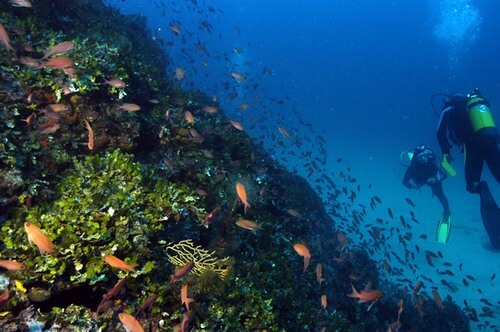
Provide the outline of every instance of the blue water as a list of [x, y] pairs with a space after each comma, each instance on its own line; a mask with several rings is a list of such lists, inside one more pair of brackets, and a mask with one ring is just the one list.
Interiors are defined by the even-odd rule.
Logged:
[[[150, 28], [171, 59], [165, 74], [173, 77], [176, 66], [186, 69], [186, 79], [178, 83], [186, 89], [198, 89], [211, 96], [215, 96], [229, 117], [241, 121], [251, 136], [263, 142], [273, 156], [307, 175], [299, 166], [305, 162], [289, 151], [292, 142], [285, 142], [285, 149], [276, 146], [279, 135], [276, 127], [285, 127], [302, 146], [302, 152], [310, 149], [318, 156], [317, 134], [324, 136], [327, 162], [323, 165], [327, 171], [338, 172], [337, 158], [343, 158], [358, 166], [356, 176], [369, 172], [372, 181], [379, 184], [377, 194], [394, 200], [389, 204], [401, 204], [407, 209], [403, 197], [410, 197], [420, 205], [419, 215], [440, 216], [441, 208], [429, 192], [409, 193], [400, 183], [401, 170], [397, 160], [400, 153], [424, 142], [440, 154], [435, 138], [437, 117], [430, 104], [431, 94], [458, 92], [467, 93], [477, 86], [491, 103], [494, 117], [500, 120], [500, 63], [498, 59], [498, 41], [500, 2], [492, 0], [477, 1], [463, 0], [411, 0], [389, 1], [361, 0], [272, 1], [254, 0], [185, 0], [155, 1], [107, 0], [125, 13], [139, 13], [145, 15]], [[482, 228], [477, 209], [477, 198], [465, 193], [461, 171], [460, 176], [446, 181], [445, 187], [457, 225], [456, 237], [460, 227]], [[421, 247], [442, 250], [451, 256], [469, 244], [453, 242], [456, 247], [439, 247], [429, 239]], [[422, 231], [433, 237], [434, 221], [423, 221]], [[246, 75], [247, 82], [237, 82], [230, 75], [232, 70]], [[482, 297], [479, 293], [467, 293], [462, 289], [454, 298]], [[168, 26], [173, 22], [183, 30], [176, 36]], [[243, 102], [251, 105], [244, 112], [236, 108]], [[436, 106], [440, 111], [442, 98], [436, 98]], [[454, 263], [462, 263], [462, 257], [458, 254]], [[231, 100], [230, 95], [236, 92], [238, 96]], [[456, 160], [460, 159], [459, 153], [454, 150]], [[436, 208], [432, 212], [422, 206]], [[376, 168], [381, 174], [371, 174]], [[460, 284], [460, 278], [451, 282]], [[476, 298], [475, 307], [481, 305]], [[460, 170], [460, 162], [454, 165]]]
[[[399, 141], [404, 136], [403, 143], [413, 145], [421, 141], [433, 144], [436, 117], [429, 105], [429, 98], [433, 93], [458, 91], [467, 92], [478, 85], [495, 106], [500, 103], [498, 96], [500, 70], [495, 49], [498, 24], [494, 14], [500, 10], [498, 1], [437, 0], [379, 1], [366, 0], [346, 1], [234, 1], [197, 1], [197, 6], [191, 1], [127, 1], [109, 0], [108, 3], [128, 13], [140, 13], [147, 16], [149, 26], [164, 42], [173, 42], [166, 49], [173, 62], [167, 73], [172, 74], [176, 66], [187, 69], [187, 81], [210, 95], [217, 95], [227, 112], [234, 111], [236, 106], [242, 103], [251, 103], [246, 115], [271, 117], [267, 113], [288, 115], [293, 107], [320, 132], [331, 133], [335, 141], [347, 137], [369, 136], [377, 143]], [[247, 74], [249, 90], [234, 82], [229, 75], [231, 69]], [[229, 91], [221, 87], [225, 81], [240, 94], [232, 103], [223, 97]], [[179, 36], [175, 36], [167, 25], [177, 21], [183, 30]], [[212, 33], [199, 27], [203, 20], [211, 25]], [[198, 42], [206, 49], [206, 53], [199, 52], [194, 45]], [[241, 54], [235, 54], [233, 48], [243, 48]], [[274, 100], [286, 100], [285, 105], [278, 105]], [[252, 101], [255, 94], [261, 98], [260, 102]], [[270, 74], [263, 74], [263, 69], [268, 69]], [[206, 68], [202, 68], [202, 61], [206, 61]]]

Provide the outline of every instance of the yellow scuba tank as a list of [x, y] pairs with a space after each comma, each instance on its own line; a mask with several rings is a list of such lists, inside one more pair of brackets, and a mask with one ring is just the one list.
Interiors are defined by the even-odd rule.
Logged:
[[489, 107], [489, 103], [485, 99], [481, 97], [478, 89], [476, 88], [471, 96], [470, 94], [466, 107], [468, 114], [470, 120], [473, 128], [474, 133], [485, 127], [496, 127]]

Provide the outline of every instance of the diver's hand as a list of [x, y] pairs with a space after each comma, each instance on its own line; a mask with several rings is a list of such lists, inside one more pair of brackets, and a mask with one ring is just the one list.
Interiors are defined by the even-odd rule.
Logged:
[[429, 185], [432, 185], [436, 183], [438, 180], [439, 179], [437, 179], [433, 177], [434, 178], [430, 178], [425, 182]]
[[445, 158], [448, 163], [452, 163], [454, 161], [453, 157], [449, 154], [443, 154], [443, 161]]

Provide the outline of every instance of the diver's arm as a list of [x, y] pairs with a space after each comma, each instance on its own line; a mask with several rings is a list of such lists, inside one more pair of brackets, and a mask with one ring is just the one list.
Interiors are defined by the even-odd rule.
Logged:
[[450, 106], [445, 109], [441, 114], [439, 121], [438, 126], [436, 133], [436, 137], [441, 149], [443, 155], [444, 154], [449, 155], [450, 153], [451, 145], [448, 140], [447, 135], [447, 128], [449, 120], [450, 112], [452, 112], [454, 108]]
[[437, 176], [436, 174], [438, 180], [441, 181], [445, 180], [447, 178], [448, 174], [440, 164], [438, 169]]
[[434, 153], [433, 152], [434, 160], [434, 167], [436, 170], [435, 177], [434, 175], [435, 180], [440, 182], [446, 179], [448, 174], [444, 169], [439, 161], [439, 160], [438, 156]]

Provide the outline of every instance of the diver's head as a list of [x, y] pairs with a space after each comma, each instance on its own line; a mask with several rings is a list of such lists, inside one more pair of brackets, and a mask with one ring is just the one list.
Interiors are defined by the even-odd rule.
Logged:
[[446, 107], [463, 108], [467, 103], [469, 94], [468, 96], [458, 93], [452, 93], [444, 100], [444, 104], [443, 109], [448, 108]]
[[415, 147], [415, 152], [420, 151], [424, 151], [426, 148], [427, 147], [423, 144], [420, 144]]
[[423, 144], [418, 144], [420, 145], [417, 145], [414, 151], [413, 159], [418, 163], [421, 164], [426, 164], [434, 160], [433, 152], [429, 149]]
[[480, 92], [479, 88], [476, 87], [472, 92], [473, 93], [471, 93], [466, 96], [469, 98], [474, 98], [479, 97], [481, 96], [481, 92]]

